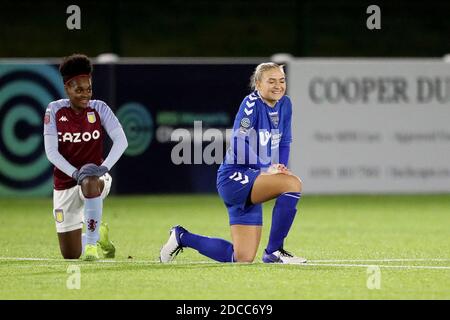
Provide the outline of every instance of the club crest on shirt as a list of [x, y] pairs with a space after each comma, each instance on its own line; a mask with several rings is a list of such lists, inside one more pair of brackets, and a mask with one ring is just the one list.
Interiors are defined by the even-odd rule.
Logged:
[[278, 127], [279, 121], [279, 117], [278, 112], [269, 112], [269, 115], [271, 120], [275, 127]]
[[47, 110], [44, 117], [44, 124], [46, 124], [46, 125], [50, 123], [50, 111]]
[[61, 223], [65, 220], [64, 219], [63, 209], [55, 209], [54, 212], [54, 214], [56, 222]]
[[243, 118], [240, 123], [241, 127], [246, 128], [244, 129], [248, 129], [250, 127], [251, 123], [250, 119], [248, 118]]
[[89, 123], [95, 123], [96, 121], [96, 117], [94, 112], [88, 112], [87, 114], [87, 118]]

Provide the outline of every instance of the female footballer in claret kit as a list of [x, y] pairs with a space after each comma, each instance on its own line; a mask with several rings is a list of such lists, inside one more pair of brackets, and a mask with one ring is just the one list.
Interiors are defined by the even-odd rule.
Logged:
[[206, 237], [192, 233], [180, 226], [176, 226], [171, 229], [169, 239], [160, 252], [160, 261], [164, 263], [172, 261], [182, 248], [193, 248], [203, 255], [220, 262], [253, 262], [260, 243], [262, 227], [262, 203], [272, 199], [276, 199], [272, 215], [272, 222], [269, 240], [262, 257], [262, 262], [289, 264], [305, 263], [306, 259], [295, 256], [284, 249], [284, 241], [288, 234], [297, 212], [296, 208], [301, 196], [302, 181], [287, 168], [292, 140], [291, 129], [292, 107], [290, 98], [286, 94], [286, 80], [283, 67], [274, 63], [263, 63], [258, 65], [252, 77], [253, 92], [244, 98], [235, 119], [231, 144], [224, 161], [218, 170], [217, 179], [217, 189], [228, 211], [231, 231], [232, 243], [222, 239]]
[[[83, 255], [84, 260], [90, 261], [99, 259], [97, 243], [101, 249], [105, 258], [113, 258], [115, 254], [115, 248], [108, 236], [108, 226], [102, 222], [103, 200], [108, 194], [111, 188], [112, 178], [108, 173], [124, 152], [128, 145], [126, 137], [121, 125], [109, 106], [105, 102], [98, 100], [91, 100], [92, 94], [92, 64], [87, 56], [80, 54], [75, 54], [65, 58], [59, 68], [68, 98], [51, 102], [46, 109], [44, 120], [44, 139], [46, 155], [54, 167], [53, 212], [62, 256], [66, 259], [77, 259]], [[105, 131], [114, 143], [106, 159], [103, 159], [103, 147], [105, 136]], [[82, 235], [83, 223], [87, 229]]]

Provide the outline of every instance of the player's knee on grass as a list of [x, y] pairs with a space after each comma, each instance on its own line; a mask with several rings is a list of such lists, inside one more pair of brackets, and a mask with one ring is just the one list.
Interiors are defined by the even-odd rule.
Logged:
[[81, 229], [70, 231], [69, 232], [57, 233], [58, 237], [60, 250], [62, 255], [64, 259], [77, 259], [82, 255], [82, 250]]
[[92, 177], [86, 177], [81, 183], [81, 188], [83, 195], [87, 198], [91, 198], [100, 196], [101, 192], [101, 182], [99, 178], [94, 176], [90, 176]]
[[255, 258], [255, 254], [250, 253], [246, 252], [239, 252], [235, 251], [234, 254], [234, 258], [235, 262], [250, 263], [252, 263], [253, 262]]
[[61, 249], [61, 253], [64, 259], [79, 259], [81, 255], [82, 251], [81, 247], [79, 248], [73, 248], [63, 247], [63, 246], [59, 249]]

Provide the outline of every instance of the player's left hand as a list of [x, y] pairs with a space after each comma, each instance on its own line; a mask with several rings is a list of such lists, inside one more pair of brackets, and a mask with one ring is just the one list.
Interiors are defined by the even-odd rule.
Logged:
[[77, 170], [74, 171], [72, 175], [72, 178], [78, 182], [79, 172], [78, 168]]
[[79, 171], [77, 182], [80, 186], [83, 180], [88, 177], [93, 176], [100, 177], [107, 173], [109, 171], [107, 167], [105, 166], [98, 166], [94, 164], [90, 163], [85, 165], [84, 165]]
[[279, 173], [285, 174], [288, 175], [292, 175], [292, 172], [283, 164], [278, 164], [278, 169]]
[[269, 167], [268, 172], [270, 174], [279, 174], [279, 173], [283, 174], [292, 175], [291, 171], [283, 164], [273, 164]]

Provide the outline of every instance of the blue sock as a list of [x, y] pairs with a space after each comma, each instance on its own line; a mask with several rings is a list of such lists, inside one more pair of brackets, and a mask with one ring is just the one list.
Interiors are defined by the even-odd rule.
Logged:
[[268, 246], [267, 246], [266, 250], [269, 254], [283, 247], [284, 240], [288, 234], [291, 227], [297, 211], [296, 206], [302, 194], [298, 192], [287, 192], [280, 195], [277, 199], [275, 205], [273, 209], [272, 218], [272, 222]]
[[214, 238], [197, 235], [189, 232], [185, 232], [181, 234], [180, 239], [182, 246], [192, 248], [196, 250], [201, 254], [219, 262], [234, 262], [233, 254], [234, 252], [232, 243], [220, 238]]
[[99, 196], [94, 198], [86, 198], [85, 203], [84, 216], [86, 228], [86, 244], [96, 244], [99, 238], [99, 230], [101, 222], [102, 214], [103, 199]]

